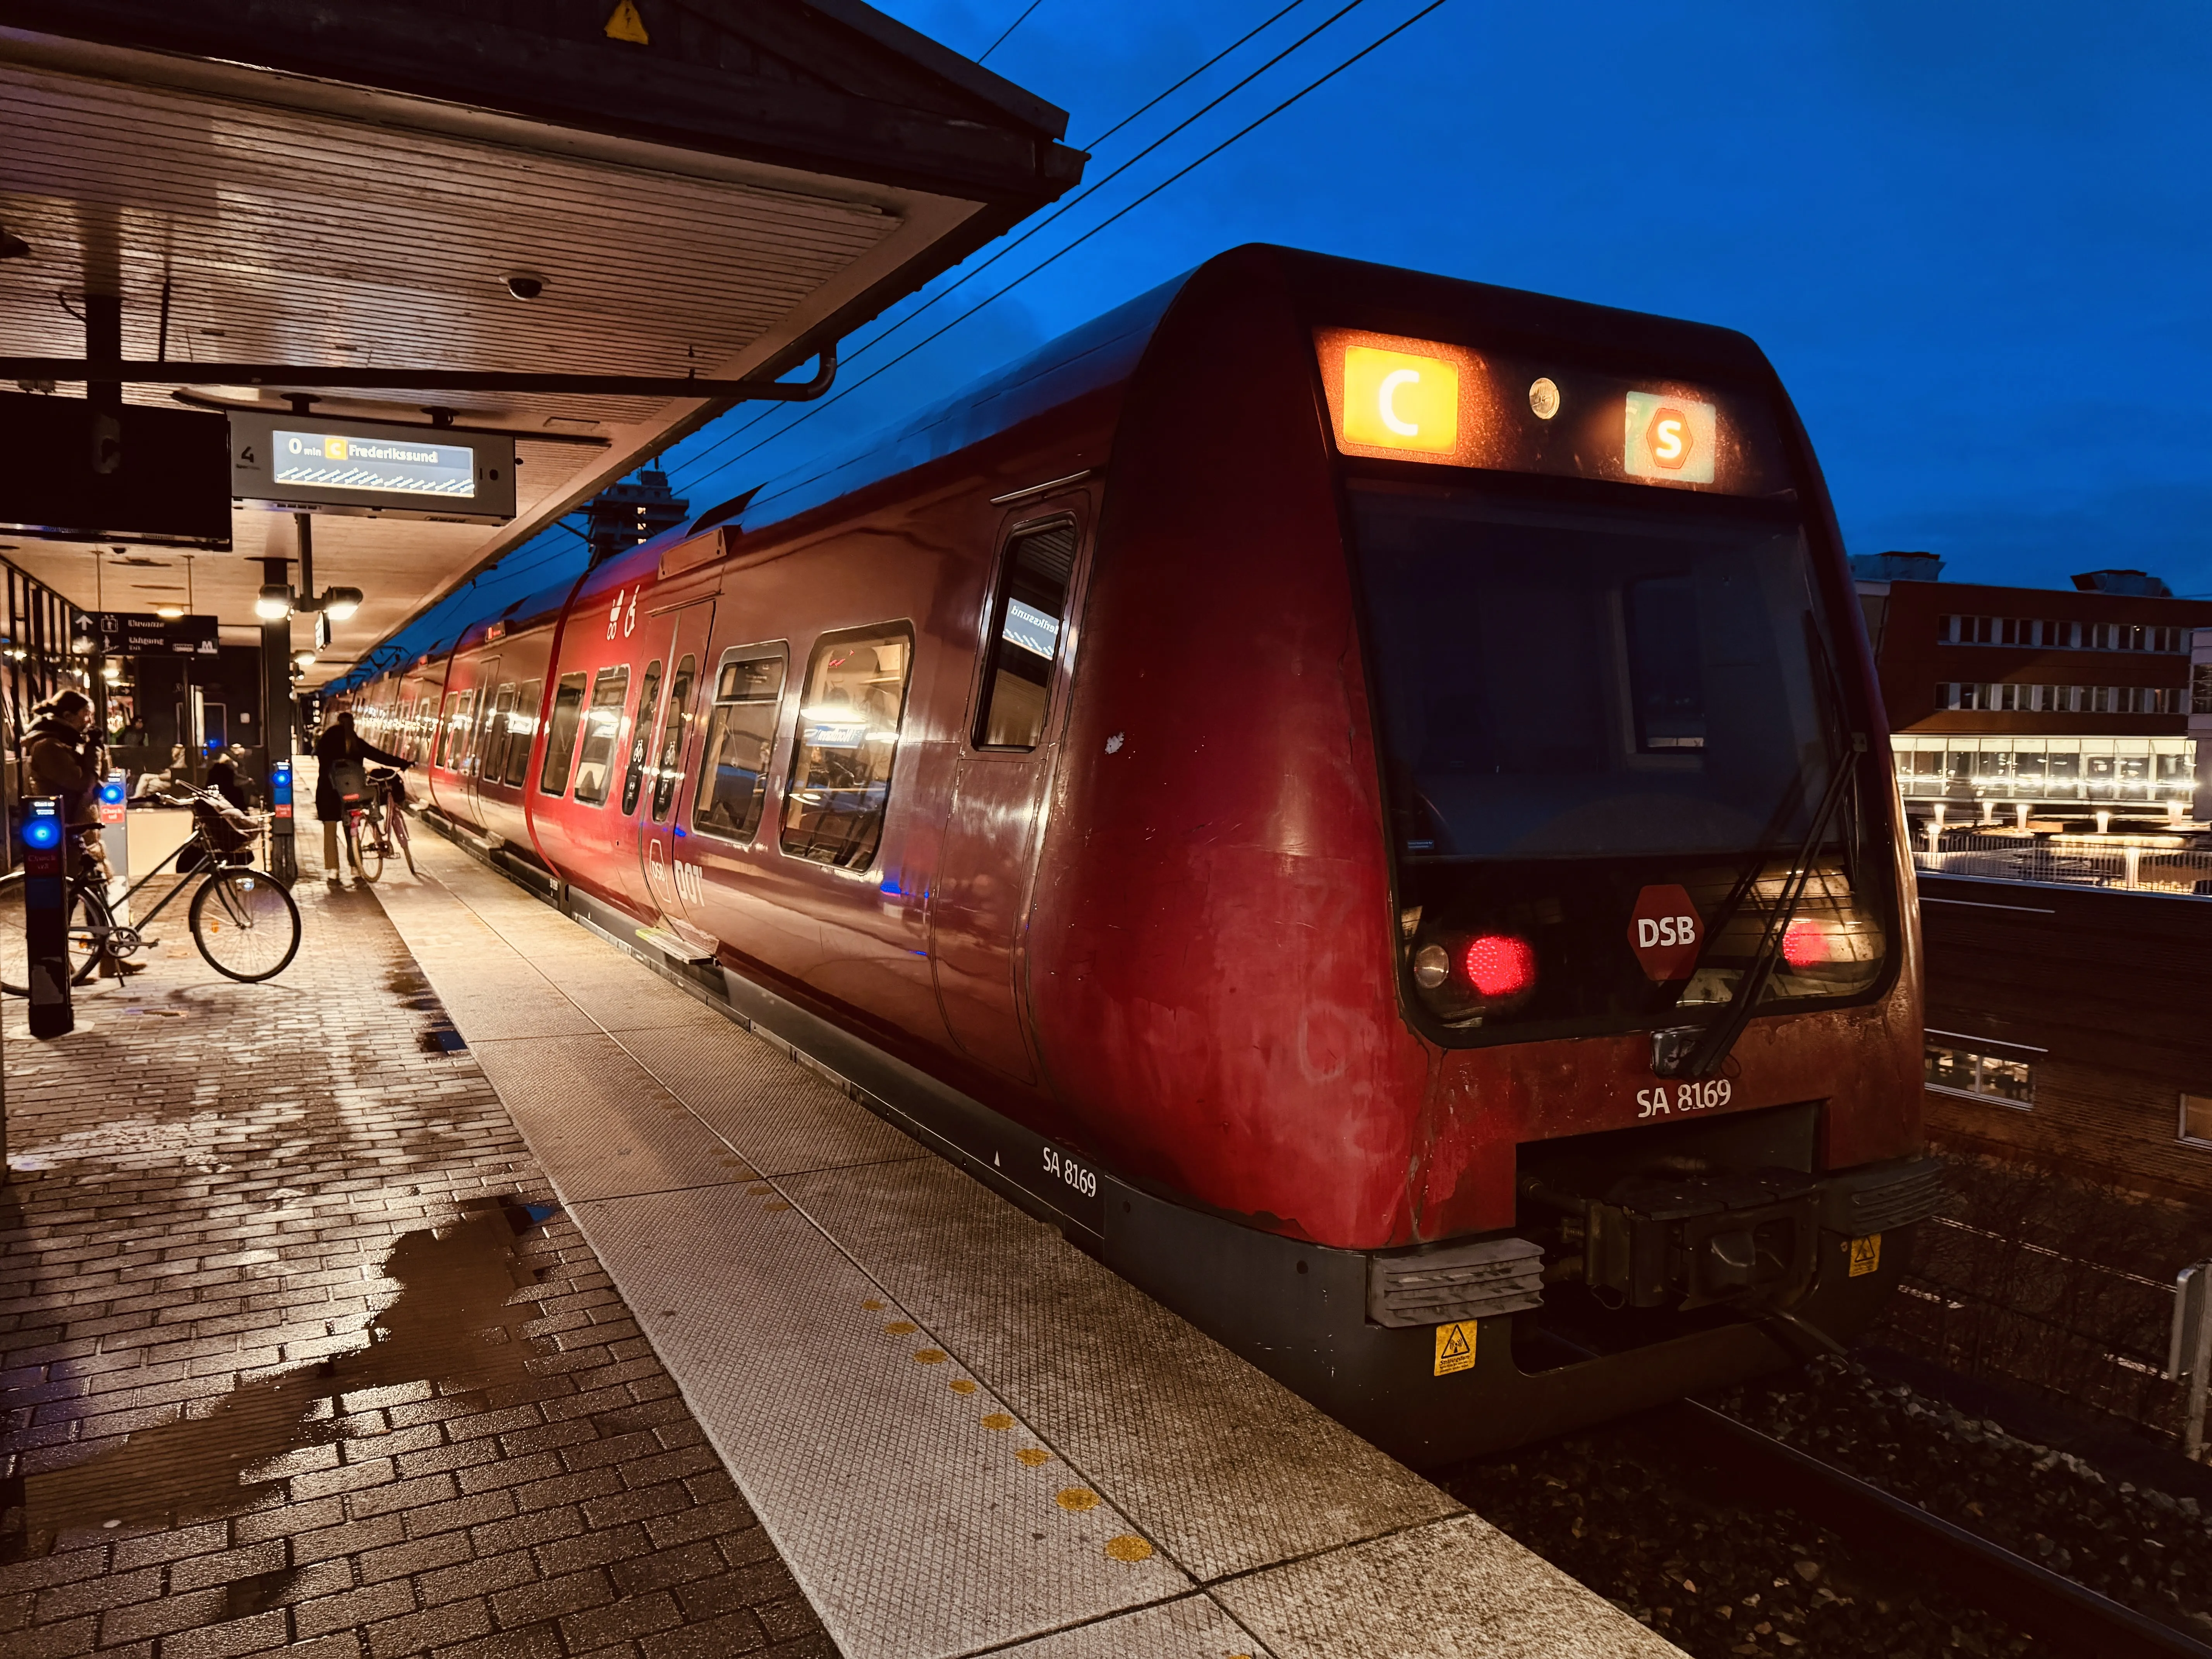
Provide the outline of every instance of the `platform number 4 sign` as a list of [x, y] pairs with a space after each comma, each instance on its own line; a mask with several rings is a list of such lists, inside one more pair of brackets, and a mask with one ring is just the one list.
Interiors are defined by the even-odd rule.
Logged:
[[1472, 1320], [1445, 1324], [1436, 1328], [1434, 1376], [1442, 1376], [1472, 1369], [1476, 1357], [1477, 1322]]
[[1864, 1276], [1879, 1272], [1881, 1255], [1881, 1235], [1877, 1233], [1865, 1237], [1850, 1239], [1849, 1275], [1852, 1277]]

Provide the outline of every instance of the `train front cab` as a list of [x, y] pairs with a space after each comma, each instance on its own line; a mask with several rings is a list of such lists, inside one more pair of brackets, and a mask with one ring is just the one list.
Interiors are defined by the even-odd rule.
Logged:
[[[1941, 1191], [1918, 1136], [1918, 942], [1873, 674], [1819, 470], [1775, 375], [1752, 343], [1724, 331], [1273, 250], [1243, 250], [1200, 269], [1170, 308], [1132, 385], [1117, 440], [1066, 750], [1026, 952], [1040, 1051], [1105, 1175], [1097, 1212], [1108, 1262], [1389, 1450], [1433, 1464], [1754, 1374], [1856, 1336], [1880, 1311]], [[1747, 980], [1759, 998], [1723, 1065], [1706, 1076], [1662, 1072], [1718, 1022]], [[1784, 951], [1761, 945], [1803, 866]]]

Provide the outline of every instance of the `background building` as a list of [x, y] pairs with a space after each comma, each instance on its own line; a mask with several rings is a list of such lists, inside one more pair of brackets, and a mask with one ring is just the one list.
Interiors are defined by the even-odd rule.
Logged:
[[2200, 1202], [2212, 1196], [2212, 1052], [2202, 1036], [2212, 989], [2212, 865], [2201, 769], [2212, 752], [2212, 602], [2174, 598], [2159, 579], [2134, 570], [2086, 573], [2071, 592], [1940, 582], [1941, 561], [1925, 553], [1891, 553], [1853, 560], [1890, 722], [1900, 792], [1912, 817], [1927, 970], [1926, 1123], [1939, 1146], [2038, 1164], [2162, 1199]]
[[2117, 818], [2196, 819], [2195, 798], [2212, 750], [2191, 737], [2193, 633], [2212, 626], [2212, 601], [2173, 598], [2163, 581], [2139, 571], [2104, 569], [2075, 576], [2075, 592], [1940, 582], [1941, 560], [1923, 553], [1887, 553], [1853, 560], [1896, 750], [1900, 791], [1914, 815], [1960, 822], [2016, 822], [2040, 813], [2075, 819], [2104, 810]]

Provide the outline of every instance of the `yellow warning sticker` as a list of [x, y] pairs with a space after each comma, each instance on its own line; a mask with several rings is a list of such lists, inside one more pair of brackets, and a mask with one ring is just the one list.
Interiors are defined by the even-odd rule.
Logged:
[[1850, 1240], [1849, 1276], [1856, 1277], [1877, 1273], [1880, 1266], [1881, 1235], [1875, 1234], [1863, 1238]]
[[641, 15], [634, 0], [621, 0], [605, 24], [604, 32], [608, 38], [641, 45], [650, 45], [649, 38]]
[[1474, 1368], [1476, 1356], [1477, 1323], [1472, 1320], [1443, 1325], [1436, 1328], [1434, 1376], [1443, 1376]]

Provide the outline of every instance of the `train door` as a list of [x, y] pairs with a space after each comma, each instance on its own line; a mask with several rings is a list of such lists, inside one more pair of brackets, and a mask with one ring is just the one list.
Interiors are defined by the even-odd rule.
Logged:
[[684, 857], [689, 834], [684, 823], [680, 783], [696, 751], [694, 738], [700, 686], [714, 603], [708, 600], [687, 605], [654, 620], [665, 628], [664, 657], [670, 665], [666, 698], [645, 761], [643, 784], [635, 805], [641, 848], [641, 875], [648, 900], [672, 926], [683, 931], [701, 881], [697, 860]]
[[1017, 975], [1041, 805], [1050, 774], [1066, 668], [1065, 641], [1073, 602], [1074, 568], [1083, 522], [1072, 510], [1012, 526], [1005, 537], [981, 652], [981, 675], [957, 758], [930, 910], [931, 952], [939, 999], [952, 1040], [970, 1057], [1023, 1082], [1036, 1075], [1023, 1031]]
[[499, 679], [500, 657], [483, 658], [477, 666], [478, 694], [465, 780], [471, 820], [481, 828], [483, 823], [480, 787], [489, 767], [490, 778], [496, 782], [503, 757], [506, 716], [512, 705], [514, 689], [511, 683], [501, 686]]

